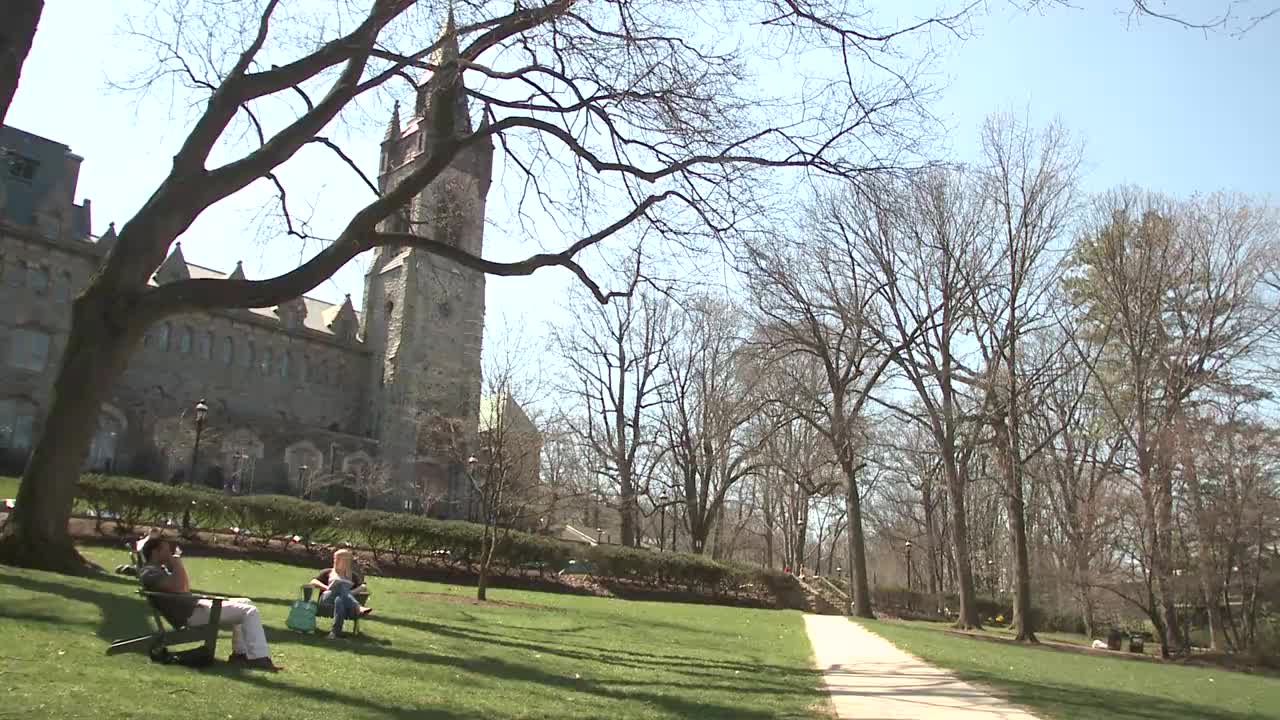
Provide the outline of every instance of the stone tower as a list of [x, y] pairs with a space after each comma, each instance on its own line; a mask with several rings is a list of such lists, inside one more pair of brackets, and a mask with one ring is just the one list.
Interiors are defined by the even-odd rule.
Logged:
[[[380, 443], [379, 452], [392, 485], [384, 505], [430, 512], [433, 516], [464, 517], [470, 513], [470, 493], [459, 459], [461, 447], [471, 447], [478, 427], [485, 282], [484, 274], [417, 248], [388, 246], [377, 249], [366, 277], [364, 314], [367, 344], [372, 353], [368, 417], [371, 433]], [[481, 254], [486, 197], [491, 181], [493, 145], [486, 140], [464, 148], [435, 180], [411, 200], [404, 212], [385, 220], [379, 229], [390, 232], [407, 231], [453, 245], [477, 256]], [[426, 161], [442, 141], [471, 133], [472, 125], [464, 92], [433, 92], [423, 78], [411, 116], [401, 128], [399, 105], [394, 109], [381, 148], [379, 187], [386, 192]], [[443, 33], [446, 43], [431, 60], [438, 66], [458, 57], [459, 50], [451, 11]], [[451, 421], [465, 432], [464, 444], [442, 448], [439, 419]]]

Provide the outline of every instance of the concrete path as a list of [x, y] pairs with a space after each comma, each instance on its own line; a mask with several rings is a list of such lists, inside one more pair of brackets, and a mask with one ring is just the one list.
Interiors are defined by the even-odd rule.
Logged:
[[817, 667], [824, 671], [824, 678], [839, 720], [1037, 720], [1035, 716], [993, 696], [988, 692], [960, 680], [898, 649], [887, 641], [842, 616], [805, 615], [806, 628], [815, 654]]

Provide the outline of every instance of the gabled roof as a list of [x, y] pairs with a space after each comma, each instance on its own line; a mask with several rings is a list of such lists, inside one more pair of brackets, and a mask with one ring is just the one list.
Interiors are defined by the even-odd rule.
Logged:
[[[343, 303], [335, 304], [311, 297], [303, 296], [302, 300], [307, 311], [302, 324], [307, 329], [330, 336], [335, 336], [334, 329], [329, 327], [329, 323], [343, 310], [344, 306], [349, 307], [350, 300], [349, 296]], [[185, 270], [191, 279], [223, 279], [231, 277], [244, 278], [242, 265], [238, 262], [236, 268], [231, 274], [224, 273], [205, 267], [185, 262]], [[249, 312], [274, 322], [280, 322], [274, 307], [249, 309]], [[358, 326], [361, 319], [360, 314], [351, 308], [352, 313]], [[153, 280], [151, 284], [158, 284]], [[175, 248], [175, 252], [180, 252]]]

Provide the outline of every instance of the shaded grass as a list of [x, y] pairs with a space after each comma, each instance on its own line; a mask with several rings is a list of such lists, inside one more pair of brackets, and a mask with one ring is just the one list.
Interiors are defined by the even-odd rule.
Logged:
[[[307, 575], [299, 568], [256, 561], [192, 558], [187, 563], [198, 589], [254, 597], [263, 613], [274, 658], [288, 669], [277, 675], [233, 670], [222, 661], [205, 670], [153, 665], [143, 655], [103, 656], [108, 640], [151, 631], [148, 613], [132, 579], [120, 577], [78, 578], [0, 567], [0, 686], [7, 690], [0, 717], [119, 718], [227, 717], [242, 718], [657, 718], [822, 718], [826, 707], [799, 613], [643, 602], [501, 590], [489, 592], [494, 599], [523, 604], [515, 607], [476, 604], [469, 599], [474, 589], [387, 578], [372, 579], [374, 616], [362, 624], [363, 637], [336, 642], [283, 630], [287, 609]], [[82, 548], [86, 556], [106, 566], [117, 564], [123, 553], [101, 548]], [[225, 631], [218, 655], [231, 651]]]
[[864, 626], [921, 659], [955, 672], [961, 678], [980, 682], [1047, 719], [1066, 720], [1102, 718], [1125, 720], [1164, 720], [1168, 718], [1196, 718], [1206, 720], [1280, 719], [1280, 679], [1212, 669], [1171, 665], [996, 643], [945, 633], [946, 624], [912, 622], [859, 620]]

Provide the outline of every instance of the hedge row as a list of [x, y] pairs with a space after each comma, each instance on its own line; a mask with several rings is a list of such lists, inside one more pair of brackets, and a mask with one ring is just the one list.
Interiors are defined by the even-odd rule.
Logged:
[[[79, 480], [78, 503], [92, 510], [100, 533], [106, 531], [102, 519], [114, 519], [116, 533], [129, 533], [140, 527], [177, 523], [189, 511], [193, 528], [234, 534], [237, 542], [253, 542], [265, 547], [272, 542], [297, 543], [309, 550], [343, 542], [369, 551], [377, 561], [387, 557], [397, 564], [449, 564], [470, 570], [480, 557], [484, 526], [462, 521], [443, 521], [416, 515], [369, 510], [352, 510], [280, 495], [227, 496], [200, 488], [166, 485], [146, 480], [88, 474]], [[595, 576], [621, 581], [651, 585], [679, 585], [691, 591], [717, 594], [738, 592], [746, 586], [759, 586], [775, 596], [794, 585], [793, 578], [780, 572], [713, 561], [705, 556], [667, 553], [607, 545], [592, 547], [569, 544], [554, 538], [516, 531], [503, 531], [493, 557], [500, 573], [517, 568], [547, 573], [559, 571], [571, 559], [585, 561]]]

